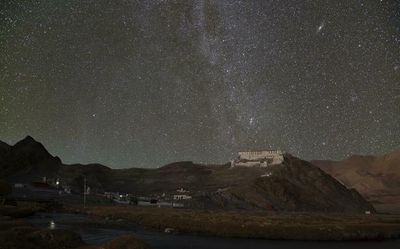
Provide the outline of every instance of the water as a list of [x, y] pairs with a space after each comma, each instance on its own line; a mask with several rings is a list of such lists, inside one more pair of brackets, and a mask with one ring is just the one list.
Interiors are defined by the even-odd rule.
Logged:
[[313, 242], [291, 241], [274, 241], [251, 239], [220, 238], [216, 237], [188, 235], [172, 234], [168, 234], [152, 230], [144, 229], [135, 225], [122, 222], [111, 222], [76, 214], [41, 213], [29, 218], [29, 222], [41, 227], [45, 227], [53, 229], [67, 229], [72, 230], [80, 234], [83, 240], [89, 244], [101, 244], [121, 235], [129, 234], [133, 234], [147, 242], [153, 249], [331, 249], [335, 248], [346, 249], [369, 249], [381, 247], [387, 249], [396, 248], [400, 248], [400, 242], [399, 240], [357, 242]]

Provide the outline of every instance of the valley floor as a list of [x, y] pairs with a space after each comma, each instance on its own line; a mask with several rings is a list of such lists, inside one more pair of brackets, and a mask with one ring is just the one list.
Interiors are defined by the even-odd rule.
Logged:
[[[286, 240], [321, 241], [342, 241], [400, 239], [400, 216], [388, 215], [350, 215], [313, 213], [237, 212], [202, 210], [176, 209], [126, 206], [91, 206], [84, 208], [71, 207], [64, 209], [56, 209], [33, 203], [24, 203], [17, 206], [0, 206], [0, 249], [27, 249], [62, 248], [69, 249], [126, 248], [149, 248], [148, 244], [154, 243], [157, 248], [165, 248], [158, 241], [174, 241], [178, 236], [185, 240], [188, 235], [209, 235], [207, 236], [190, 236], [192, 243], [207, 243], [213, 240], [211, 236], [230, 238], [242, 238], [241, 243], [255, 243], [255, 241], [265, 241], [255, 244], [270, 243], [267, 240], [276, 240], [281, 244]], [[125, 228], [143, 228], [145, 232], [152, 230], [159, 234], [154, 238], [144, 237], [146, 241], [142, 240], [140, 232], [136, 229], [108, 234], [107, 239], [99, 244], [92, 244], [78, 235], [86, 235], [79, 229], [86, 226], [90, 234], [94, 231], [101, 233], [118, 227]], [[100, 224], [102, 225], [99, 230], [94, 229]], [[392, 240], [395, 245], [400, 241]], [[235, 240], [225, 239], [230, 243]], [[55, 227], [51, 228], [53, 219]], [[268, 239], [264, 240], [250, 240], [252, 239]], [[188, 248], [183, 246], [178, 248]]]
[[285, 240], [313, 240], [322, 241], [367, 240], [400, 239], [400, 216], [390, 215], [358, 215], [311, 213], [287, 213], [265, 212], [234, 212], [178, 209], [133, 207], [129, 206], [103, 206], [101, 207], [89, 207], [85, 209], [80, 209], [79, 212], [109, 219], [122, 220], [157, 229], [175, 232], [227, 237]]
[[28, 205], [24, 205], [18, 206], [10, 206], [0, 205], [0, 249], [78, 249], [119, 249], [123, 248], [136, 249], [148, 249], [150, 247], [142, 241], [133, 235], [126, 235], [117, 237], [102, 245], [90, 246], [82, 240], [79, 234], [74, 231], [65, 229], [55, 229], [50, 227], [42, 228], [35, 226], [25, 219], [35, 214], [36, 212], [49, 211], [49, 209], [43, 205], [37, 205], [34, 203]]

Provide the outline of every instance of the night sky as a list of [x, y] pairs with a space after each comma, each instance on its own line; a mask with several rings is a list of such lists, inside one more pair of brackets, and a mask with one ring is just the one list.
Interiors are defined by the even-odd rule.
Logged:
[[281, 149], [304, 159], [341, 159], [353, 153], [380, 154], [400, 148], [400, 1], [373, 0], [311, 1], [227, 1], [108, 0], [52, 0], [16, 1], [2, 0], [0, 4], [0, 140], [12, 144], [30, 134], [66, 163], [82, 163], [97, 162], [113, 167], [157, 167], [174, 161], [185, 160], [207, 163], [227, 162], [241, 149]]

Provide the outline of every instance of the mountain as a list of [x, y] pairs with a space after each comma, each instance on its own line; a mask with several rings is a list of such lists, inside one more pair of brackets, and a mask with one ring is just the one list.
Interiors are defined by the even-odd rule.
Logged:
[[74, 193], [81, 193], [84, 179], [93, 192], [113, 191], [131, 193], [138, 196], [152, 196], [165, 194], [170, 195], [175, 194], [177, 189], [182, 189], [188, 190], [193, 199], [186, 205], [193, 208], [262, 210], [291, 211], [338, 212], [363, 213], [368, 210], [374, 212], [373, 207], [357, 192], [346, 187], [317, 167], [306, 161], [299, 159], [287, 154], [282, 164], [266, 168], [250, 167], [230, 167], [230, 164], [220, 165], [201, 165], [188, 161], [172, 163], [156, 169], [131, 168], [127, 169], [111, 169], [105, 166], [98, 164], [80, 165], [82, 164], [66, 165], [62, 164], [60, 159], [49, 154], [45, 148], [31, 137], [27, 137], [13, 146], [5, 147], [6, 153], [1, 159], [0, 164], [2, 175], [13, 181], [38, 181], [43, 176], [59, 178], [62, 185], [70, 185]]
[[[8, 152], [11, 148], [11, 146], [6, 143], [5, 143], [1, 141], [0, 142], [0, 162], [4, 160], [5, 160], [5, 158], [8, 153]], [[1, 163], [0, 166], [1, 168]]]
[[254, 185], [257, 189], [259, 194], [270, 200], [272, 205], [278, 207], [283, 210], [298, 211], [308, 211], [349, 212], [364, 212], [368, 210], [373, 211], [374, 209], [370, 204], [366, 202], [358, 192], [353, 189], [348, 189], [330, 176], [310, 163], [306, 161], [290, 156], [286, 156], [284, 163], [276, 168], [272, 173], [271, 177], [256, 178]]
[[75, 192], [82, 192], [83, 180], [83, 176], [85, 176], [92, 189], [100, 192], [104, 190], [104, 186], [108, 185], [108, 180], [111, 175], [111, 169], [105, 166], [98, 164], [81, 165], [81, 164], [68, 165], [62, 164], [60, 158], [51, 155], [42, 144], [31, 137], [28, 136], [12, 146], [0, 141], [0, 178], [4, 178], [12, 182], [24, 182], [41, 181], [44, 176], [50, 179], [61, 178], [65, 183], [70, 185]]
[[46, 149], [43, 145], [35, 140], [32, 137], [28, 136], [11, 147], [3, 142], [1, 142], [0, 147], [0, 177], [6, 177], [20, 175], [36, 175], [46, 173], [51, 173], [57, 171], [59, 166], [61, 165], [61, 160], [57, 157], [53, 157]]
[[0, 153], [4, 153], [3, 152], [8, 150], [12, 147], [6, 143], [5, 143], [1, 141], [0, 142]]
[[90, 164], [86, 165], [78, 164], [74, 164], [72, 165], [61, 165], [61, 166], [56, 174], [61, 180], [61, 183], [65, 183], [70, 185], [72, 191], [76, 193], [81, 193], [83, 190], [83, 184], [84, 178], [86, 178], [87, 184], [91, 189], [92, 191], [102, 193], [107, 190], [109, 186], [113, 184], [112, 175], [113, 170], [103, 165], [99, 164]]
[[263, 168], [255, 168], [236, 167], [232, 168], [228, 165], [200, 165], [189, 162], [178, 162], [156, 169], [127, 169], [114, 171], [114, 190], [123, 190], [127, 192], [133, 192], [142, 195], [146, 195], [154, 193], [173, 192], [179, 188], [187, 189], [196, 194], [192, 204], [196, 207], [239, 209], [270, 209], [280, 211], [305, 211], [328, 212], [357, 212], [362, 213], [368, 210], [374, 211], [373, 207], [361, 197], [357, 191], [348, 189], [330, 176], [310, 163], [286, 154], [284, 164]]
[[318, 160], [312, 161], [312, 163], [334, 177], [348, 187], [354, 188], [366, 198], [372, 202], [379, 211], [385, 212], [400, 213], [400, 150], [397, 150], [388, 154], [379, 156], [370, 156], [354, 155], [342, 161], [330, 161]]

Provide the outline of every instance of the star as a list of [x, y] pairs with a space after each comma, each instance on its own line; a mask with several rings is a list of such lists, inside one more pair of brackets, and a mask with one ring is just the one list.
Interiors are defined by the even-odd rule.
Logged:
[[249, 120], [249, 125], [253, 125], [255, 121], [255, 118], [253, 117], [252, 116]]
[[41, 139], [48, 148], [67, 163], [81, 163], [96, 162], [119, 168], [136, 166], [150, 168], [184, 159], [214, 164], [227, 162], [243, 148], [266, 149], [280, 148], [303, 159], [341, 159], [351, 152], [363, 154], [382, 154], [397, 148], [400, 143], [400, 123], [399, 106], [400, 38], [398, 18], [399, 8], [393, 1], [326, 1], [319, 3], [312, 1], [267, 1], [263, 0], [199, 1], [99, 1], [94, 5], [84, 1], [42, 1], [38, 4], [21, 1], [6, 0], [1, 13], [4, 24], [0, 30], [0, 121], [0, 140], [13, 144], [28, 134]]
[[317, 28], [316, 33], [318, 33], [322, 31], [322, 30], [325, 26], [325, 22], [323, 20]]

